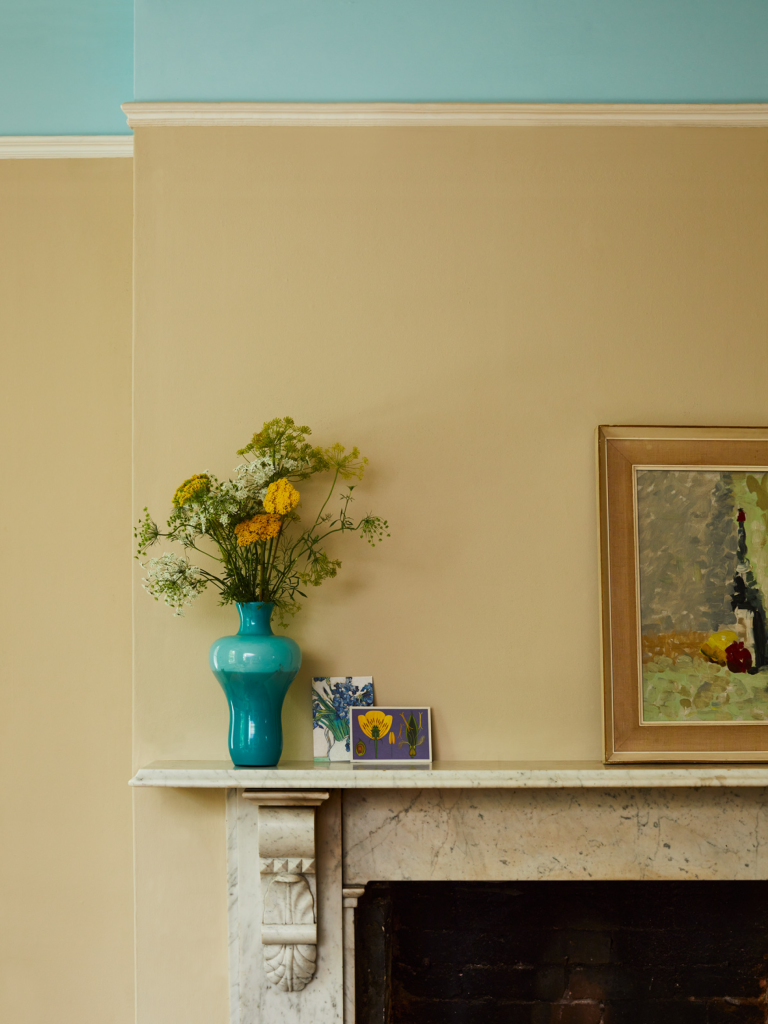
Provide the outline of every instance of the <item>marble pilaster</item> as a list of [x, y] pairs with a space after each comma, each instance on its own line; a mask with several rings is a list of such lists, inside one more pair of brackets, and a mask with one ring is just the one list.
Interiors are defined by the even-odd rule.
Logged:
[[[316, 809], [315, 856], [310, 871], [311, 851], [306, 844], [306, 830], [297, 816], [285, 815], [285, 829], [281, 828], [276, 806], [263, 807], [239, 790], [229, 790], [227, 802], [227, 822], [230, 976], [230, 1024], [271, 1024], [279, 1019], [295, 1024], [343, 1024], [343, 961], [341, 884], [341, 813], [339, 792], [335, 792]], [[317, 946], [314, 972], [299, 991], [288, 991], [270, 982], [264, 956], [265, 892], [270, 892], [264, 878], [274, 873], [274, 859], [307, 863], [286, 863], [287, 877], [306, 874], [311, 877], [311, 891], [315, 909]], [[259, 833], [260, 815], [264, 818], [261, 839]], [[267, 928], [280, 928], [267, 920]], [[290, 858], [294, 846], [298, 856]]]

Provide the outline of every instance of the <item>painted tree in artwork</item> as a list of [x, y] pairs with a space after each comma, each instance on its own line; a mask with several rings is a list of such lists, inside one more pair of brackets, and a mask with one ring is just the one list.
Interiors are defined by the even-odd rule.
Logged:
[[642, 620], [643, 632], [669, 632], [676, 630], [712, 631], [733, 617], [728, 589], [737, 565], [737, 539], [733, 511], [733, 486], [730, 474], [682, 470], [639, 470], [637, 476], [637, 496]]
[[745, 526], [746, 514], [743, 508], [739, 508], [737, 517], [738, 527], [738, 563], [734, 576], [731, 606], [738, 618], [739, 611], [746, 613], [753, 633], [755, 656], [755, 668], [768, 664], [768, 650], [766, 646], [766, 620], [763, 596], [758, 585], [749, 559]]
[[734, 504], [734, 492], [733, 479], [730, 473], [718, 474], [712, 490], [711, 507], [703, 537], [703, 546], [706, 553], [706, 566], [702, 573], [702, 601], [706, 624], [704, 628], [713, 631], [718, 630], [723, 623], [732, 620], [732, 612], [728, 590], [735, 568], [737, 558], [736, 545], [737, 541], [733, 514]]
[[752, 474], [735, 475], [736, 486], [734, 491], [736, 504], [744, 509], [746, 516], [745, 526], [749, 550], [749, 558], [757, 584], [765, 598], [768, 593], [768, 473]]

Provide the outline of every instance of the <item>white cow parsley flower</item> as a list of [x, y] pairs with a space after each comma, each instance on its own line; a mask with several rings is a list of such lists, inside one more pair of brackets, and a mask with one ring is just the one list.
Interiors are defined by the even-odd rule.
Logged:
[[176, 615], [183, 615], [183, 608], [192, 604], [193, 600], [206, 588], [207, 581], [202, 571], [182, 558], [170, 552], [141, 564], [147, 571], [147, 578], [142, 581], [144, 589], [157, 600], [162, 597], [165, 603], [174, 609]]
[[262, 501], [266, 493], [268, 484], [275, 473], [275, 469], [270, 458], [257, 458], [251, 462], [238, 465], [235, 469], [235, 476], [232, 482], [234, 494], [238, 501], [251, 501], [255, 500]]

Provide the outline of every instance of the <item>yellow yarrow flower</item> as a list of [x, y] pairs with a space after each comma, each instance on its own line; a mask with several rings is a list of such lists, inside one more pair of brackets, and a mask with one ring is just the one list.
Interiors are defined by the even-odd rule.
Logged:
[[267, 512], [282, 515], [286, 515], [295, 508], [300, 499], [299, 493], [286, 478], [282, 478], [270, 484], [263, 502], [264, 507]]
[[172, 500], [174, 505], [179, 507], [203, 494], [207, 493], [210, 488], [210, 477], [206, 474], [196, 474], [184, 481], [177, 489]]
[[236, 525], [234, 531], [237, 537], [237, 544], [241, 547], [247, 546], [258, 541], [268, 540], [277, 537], [281, 528], [282, 520], [280, 516], [275, 514], [259, 514]]

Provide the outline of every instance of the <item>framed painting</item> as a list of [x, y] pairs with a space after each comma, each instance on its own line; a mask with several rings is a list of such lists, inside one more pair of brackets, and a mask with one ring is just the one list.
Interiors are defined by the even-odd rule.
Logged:
[[429, 764], [432, 760], [431, 721], [430, 708], [375, 706], [371, 707], [351, 707], [349, 711], [351, 756], [352, 763], [385, 766], [392, 764], [407, 765]]
[[598, 444], [605, 762], [707, 762], [768, 761], [768, 455], [768, 428], [651, 427], [601, 426], [596, 434]]

